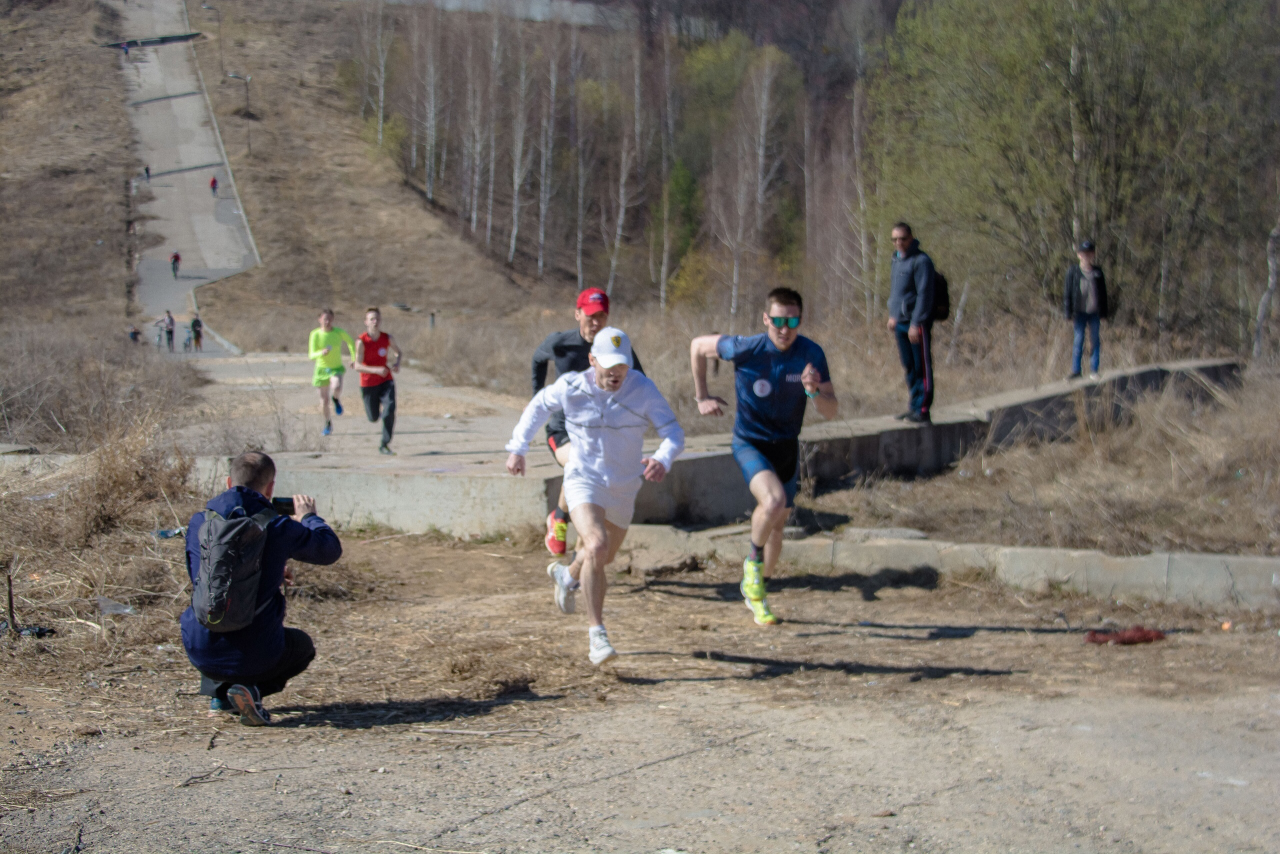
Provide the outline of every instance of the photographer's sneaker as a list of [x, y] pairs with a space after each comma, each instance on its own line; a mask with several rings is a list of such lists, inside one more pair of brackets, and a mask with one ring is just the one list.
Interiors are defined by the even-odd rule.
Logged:
[[235, 714], [236, 710], [229, 700], [224, 700], [215, 696], [210, 698], [208, 717], [215, 717], [223, 713], [230, 714]]
[[256, 686], [246, 686], [237, 684], [230, 687], [227, 691], [227, 699], [240, 715], [240, 723], [250, 726], [264, 726], [270, 724], [270, 715], [261, 704], [261, 696]]
[[573, 614], [576, 608], [575, 599], [575, 594], [578, 584], [569, 573], [569, 567], [554, 561], [547, 566], [547, 572], [555, 586], [554, 596], [555, 602], [560, 611], [566, 614]]
[[332, 398], [334, 409], [336, 415], [340, 416], [344, 414], [344, 410], [342, 405], [339, 399], [336, 396]]
[[606, 630], [603, 626], [597, 626], [589, 629], [589, 658], [592, 664], [598, 666], [616, 657], [617, 653], [609, 641]]

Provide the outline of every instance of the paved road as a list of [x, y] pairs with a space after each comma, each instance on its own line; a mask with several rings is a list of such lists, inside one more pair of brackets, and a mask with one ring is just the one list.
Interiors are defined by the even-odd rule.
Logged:
[[[137, 135], [139, 158], [152, 169], [149, 187], [154, 199], [139, 206], [147, 232], [162, 235], [164, 241], [146, 250], [140, 259], [137, 299], [145, 315], [158, 316], [168, 309], [184, 320], [191, 312], [191, 288], [240, 272], [259, 263], [223, 154], [194, 63], [193, 48], [187, 43], [133, 50], [124, 61], [130, 114]], [[134, 38], [189, 31], [180, 0], [136, 0], [124, 6], [126, 35]], [[175, 250], [183, 257], [178, 276], [173, 276], [168, 259]], [[206, 336], [206, 352], [222, 352], [213, 336]], [[219, 179], [217, 198], [210, 192], [210, 178]], [[148, 184], [139, 179], [140, 189]]]

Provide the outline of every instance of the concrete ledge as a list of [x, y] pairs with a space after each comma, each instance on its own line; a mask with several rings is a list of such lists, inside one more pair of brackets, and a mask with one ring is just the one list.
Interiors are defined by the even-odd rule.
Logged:
[[[945, 541], [876, 539], [848, 542], [838, 537], [812, 537], [783, 545], [783, 562], [799, 568], [825, 572], [849, 571], [869, 575], [882, 570], [932, 568], [945, 575], [976, 570], [993, 572], [996, 578], [1009, 586], [1026, 589], [1059, 588], [1105, 599], [1132, 598], [1204, 607], [1280, 612], [1280, 558], [1180, 553], [1160, 553], [1131, 557], [1112, 557], [1097, 551], [950, 543]], [[750, 538], [741, 526], [692, 532], [658, 526], [634, 525], [623, 549], [647, 548], [717, 556], [734, 562], [746, 558]]]

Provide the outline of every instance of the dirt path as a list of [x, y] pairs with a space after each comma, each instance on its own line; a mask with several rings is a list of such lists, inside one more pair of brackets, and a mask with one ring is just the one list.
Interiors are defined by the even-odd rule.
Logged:
[[[289, 619], [314, 634], [320, 654], [313, 668], [272, 703], [279, 724], [259, 731], [207, 715], [177, 643], [174, 607], [157, 605], [110, 627], [114, 652], [103, 658], [101, 632], [71, 624], [53, 639], [7, 643], [1, 665], [6, 770], [0, 777], [0, 847], [7, 851], [61, 851], [80, 834], [84, 851], [275, 851], [302, 850], [603, 851], [1262, 851], [1280, 848], [1277, 825], [1280, 641], [1262, 619], [1223, 633], [1214, 616], [1107, 606], [1087, 600], [1023, 600], [980, 581], [933, 583], [922, 575], [789, 576], [776, 583], [775, 607], [788, 621], [772, 632], [755, 628], [734, 596], [733, 569], [723, 568], [642, 581], [617, 576], [609, 604], [610, 631], [623, 654], [616, 667], [597, 671], [585, 662], [585, 622], [555, 612], [538, 552], [504, 543], [449, 547], [419, 536], [359, 542], [349, 535], [344, 563], [330, 570], [303, 569]], [[1084, 645], [1079, 626], [1140, 621], [1176, 631], [1160, 644], [1127, 648]]]

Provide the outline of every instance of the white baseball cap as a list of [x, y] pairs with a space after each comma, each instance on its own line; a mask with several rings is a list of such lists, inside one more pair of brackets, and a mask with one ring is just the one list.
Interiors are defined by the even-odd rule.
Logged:
[[633, 364], [631, 343], [627, 334], [618, 328], [606, 327], [598, 331], [593, 341], [591, 352], [600, 366], [607, 369], [624, 363], [630, 368]]

